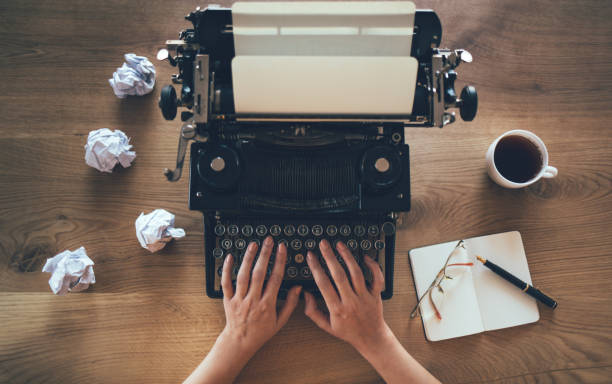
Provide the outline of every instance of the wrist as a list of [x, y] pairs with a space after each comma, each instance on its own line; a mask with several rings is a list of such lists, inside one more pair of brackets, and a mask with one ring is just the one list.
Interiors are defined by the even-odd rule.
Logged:
[[219, 335], [215, 344], [215, 348], [217, 348], [225, 354], [226, 353], [230, 355], [235, 360], [244, 364], [254, 355], [257, 349], [247, 344], [241, 336], [232, 332], [226, 327]]
[[358, 352], [367, 360], [370, 361], [378, 356], [385, 356], [385, 352], [387, 352], [394, 347], [397, 342], [396, 337], [385, 322], [376, 333], [371, 334], [369, 338], [360, 340], [362, 341], [353, 345]]

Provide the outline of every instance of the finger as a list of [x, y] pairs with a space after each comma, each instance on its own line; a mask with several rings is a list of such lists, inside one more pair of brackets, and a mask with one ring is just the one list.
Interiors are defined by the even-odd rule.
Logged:
[[269, 262], [270, 257], [274, 243], [271, 237], [269, 235], [264, 241], [257, 261], [252, 273], [251, 282], [251, 286], [248, 294], [254, 297], [259, 298], [262, 293], [263, 282], [264, 282]]
[[336, 248], [339, 253], [344, 260], [350, 273], [352, 285], [356, 293], [362, 293], [367, 292], [364, 276], [362, 271], [351, 252], [350, 251], [343, 242], [339, 241], [336, 246]]
[[249, 287], [249, 283], [253, 261], [255, 256], [257, 252], [258, 247], [256, 243], [251, 242], [248, 247], [245, 253], [242, 264], [239, 271], [237, 278], [236, 287], [236, 294], [241, 298], [245, 296], [247, 292]]
[[380, 294], [384, 288], [384, 276], [382, 272], [379, 264], [370, 257], [366, 255], [364, 258], [366, 264], [372, 273], [373, 279], [372, 285], [370, 291], [374, 293]]
[[223, 265], [221, 283], [224, 300], [228, 300], [232, 298], [234, 293], [232, 285], [231, 278], [233, 262], [233, 258], [230, 253], [226, 258]]
[[354, 293], [344, 270], [337, 260], [332, 248], [327, 240], [322, 240], [319, 244], [320, 251], [324, 258], [335, 284], [339, 291], [341, 299], [351, 297]]
[[304, 312], [318, 327], [331, 334], [331, 326], [329, 320], [329, 318], [318, 309], [314, 296], [310, 293], [305, 291], [304, 293], [305, 303], [305, 307]]
[[264, 294], [264, 299], [276, 301], [285, 271], [286, 262], [287, 256], [287, 250], [285, 245], [281, 243], [279, 245], [276, 253], [275, 262], [271, 276], [268, 280], [266, 288]]
[[285, 303], [282, 308], [278, 316], [277, 324], [279, 329], [286, 324], [288, 320], [298, 304], [300, 292], [301, 292], [302, 288], [301, 286], [293, 286], [289, 291]]
[[315, 282], [319, 289], [328, 307], [332, 306], [336, 306], [340, 304], [340, 299], [337, 294], [325, 272], [314, 254], [310, 251], [308, 251], [307, 256], [307, 262], [310, 269], [314, 278]]

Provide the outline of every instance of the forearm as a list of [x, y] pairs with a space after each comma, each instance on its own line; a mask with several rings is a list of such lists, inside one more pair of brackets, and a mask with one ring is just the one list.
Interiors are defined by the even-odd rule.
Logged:
[[185, 381], [184, 384], [205, 384], [212, 383], [217, 384], [232, 383], [254, 353], [254, 351], [244, 350], [226, 333], [222, 332], [217, 339], [213, 347], [205, 358], [200, 364]]
[[357, 349], [366, 360], [370, 363], [386, 382], [390, 384], [397, 383], [439, 383], [439, 381], [433, 376], [407, 352], [388, 327], [387, 327], [380, 338], [378, 342], [365, 345]]

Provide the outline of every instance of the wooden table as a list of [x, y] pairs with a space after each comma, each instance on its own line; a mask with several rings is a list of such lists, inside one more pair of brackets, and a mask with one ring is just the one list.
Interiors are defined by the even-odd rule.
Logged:
[[[410, 129], [405, 132], [411, 148], [412, 210], [402, 216], [397, 245], [394, 298], [384, 304], [385, 318], [406, 348], [435, 375], [445, 382], [609, 382], [612, 376], [612, 240], [611, 155], [612, 83], [612, 7], [600, 1], [480, 1], [448, 2], [422, 0], [416, 6], [436, 9], [444, 29], [443, 46], [470, 49], [475, 63], [459, 67], [460, 88], [464, 82], [476, 85], [481, 103], [474, 123], [457, 122], [443, 129]], [[158, 48], [188, 25], [182, 17], [201, 3], [154, 1], [21, 1], [0, 4], [1, 58], [0, 111], [0, 383], [85, 382], [181, 382], [208, 351], [225, 322], [221, 301], [205, 297], [202, 214], [187, 210], [187, 177], [174, 184], [165, 181], [161, 169], [174, 164], [179, 123], [164, 121], [156, 105], [161, 86], [169, 82], [172, 67], [157, 61], [158, 83], [152, 95], [121, 100], [115, 97], [107, 81], [128, 51], [154, 58]], [[518, 229], [522, 234], [534, 283], [560, 302], [554, 313], [540, 305], [541, 319], [535, 324], [436, 343], [426, 342], [420, 321], [407, 318], [416, 298], [407, 255], [411, 248], [443, 241]], [[325, 334], [304, 316], [302, 304], [286, 326], [255, 356], [239, 377], [239, 382], [320, 383], [368, 383], [381, 381], [374, 370], [350, 346]], [[484, 154], [490, 142], [502, 132], [519, 128], [532, 130], [545, 141], [559, 176], [522, 190], [505, 190], [492, 183], [485, 174]], [[84, 245], [95, 264], [96, 283], [85, 292], [59, 297], [49, 292], [48, 275], [40, 272], [46, 258]], [[85, 165], [83, 146], [89, 131], [104, 127], [124, 130], [131, 138], [137, 157], [132, 167], [105, 175]], [[153, 255], [140, 247], [134, 234], [134, 221], [141, 212], [164, 207], [177, 215], [177, 225], [186, 229], [188, 237]]]

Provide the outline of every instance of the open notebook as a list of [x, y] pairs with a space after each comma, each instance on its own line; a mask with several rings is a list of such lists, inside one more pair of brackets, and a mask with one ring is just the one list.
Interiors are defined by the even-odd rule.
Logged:
[[[539, 313], [535, 299], [529, 296], [485, 267], [475, 259], [475, 254], [490, 260], [531, 285], [532, 282], [521, 237], [519, 231], [514, 231], [466, 239], [465, 243], [468, 255], [475, 265], [469, 268], [446, 295], [442, 310], [442, 319], [432, 316], [423, 319], [426, 338], [430, 341], [436, 341], [531, 323], [539, 320]], [[457, 244], [457, 240], [449, 242], [413, 249], [409, 253], [418, 298], [423, 295]]]

